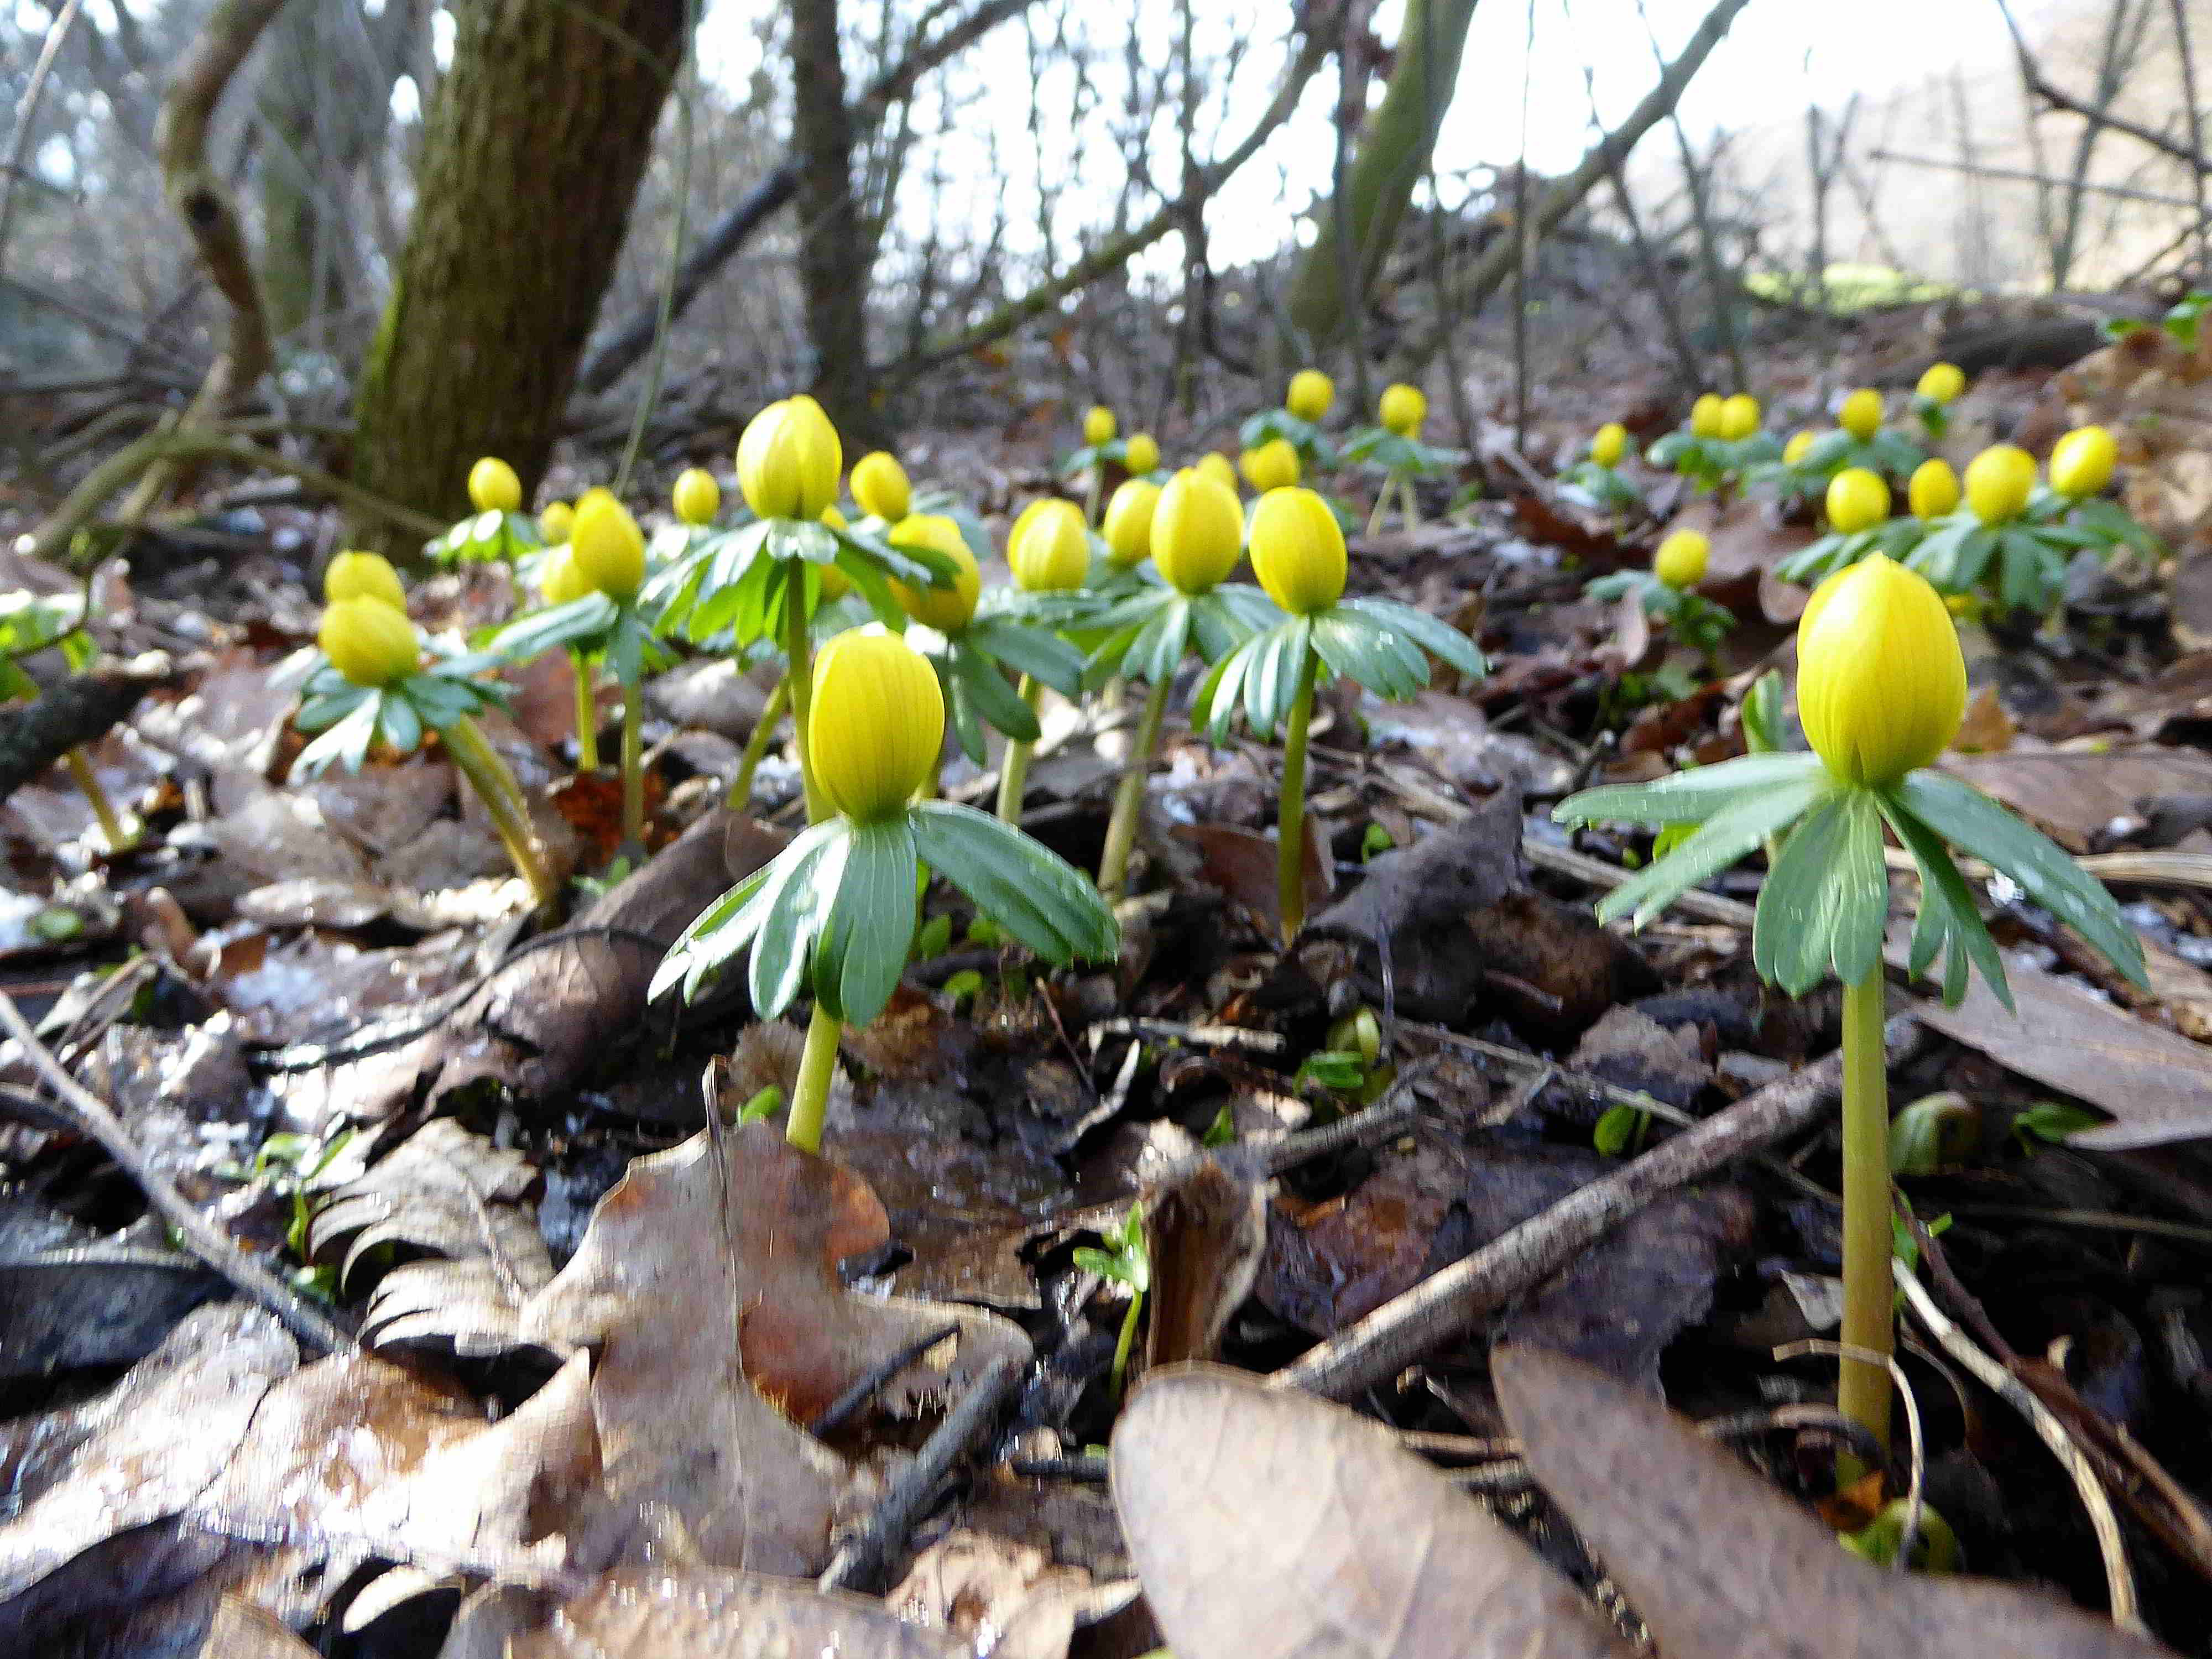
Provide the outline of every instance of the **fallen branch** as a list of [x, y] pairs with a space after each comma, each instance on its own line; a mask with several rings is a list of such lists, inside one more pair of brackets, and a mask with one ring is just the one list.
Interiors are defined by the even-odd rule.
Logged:
[[159, 668], [109, 665], [60, 682], [28, 703], [0, 708], [0, 803], [78, 746], [96, 740], [127, 716], [147, 691], [171, 678], [165, 662]]

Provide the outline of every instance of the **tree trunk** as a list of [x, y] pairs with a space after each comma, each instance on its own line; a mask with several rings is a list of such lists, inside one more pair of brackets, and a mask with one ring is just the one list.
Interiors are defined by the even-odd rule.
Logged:
[[[683, 0], [455, 0], [453, 56], [435, 96], [416, 173], [417, 204], [384, 317], [361, 377], [356, 477], [385, 499], [453, 518], [467, 509], [466, 473], [479, 455], [502, 456], [531, 487], [544, 468], [591, 326], [615, 266], [660, 109], [681, 58]], [[363, 544], [395, 550], [386, 526], [356, 524]]]
[[867, 262], [852, 187], [853, 126], [848, 106], [841, 51], [837, 0], [790, 0], [795, 148], [799, 157], [796, 203], [799, 223], [799, 263], [809, 339], [815, 356], [813, 392], [840, 428], [864, 434], [871, 425], [865, 306], [868, 284]]

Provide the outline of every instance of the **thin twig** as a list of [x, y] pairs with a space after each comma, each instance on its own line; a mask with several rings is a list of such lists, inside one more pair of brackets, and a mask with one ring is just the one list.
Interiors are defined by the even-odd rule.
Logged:
[[882, 1360], [825, 1406], [806, 1425], [809, 1432], [819, 1437], [835, 1431], [890, 1380], [917, 1361], [938, 1344], [958, 1334], [962, 1327], [951, 1322], [917, 1339]]

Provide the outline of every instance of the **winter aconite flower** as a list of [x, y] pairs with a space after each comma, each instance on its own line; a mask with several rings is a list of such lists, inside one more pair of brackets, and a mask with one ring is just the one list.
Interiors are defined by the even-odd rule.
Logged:
[[628, 509], [607, 489], [595, 488], [586, 492], [577, 503], [569, 544], [575, 569], [594, 589], [621, 603], [635, 597], [645, 574], [645, 544], [640, 528]]
[[1329, 505], [1311, 489], [1282, 486], [1263, 495], [1253, 507], [1249, 535], [1252, 563], [1262, 587], [1279, 608], [1295, 617], [1329, 610], [1342, 597], [1346, 574], [1346, 548], [1341, 528]]
[[1916, 469], [1908, 483], [1908, 499], [1912, 514], [1923, 520], [1932, 520], [1954, 512], [1960, 499], [1960, 483], [1957, 474], [1948, 462], [1940, 458], [1932, 458]]
[[1081, 511], [1073, 502], [1060, 498], [1048, 498], [1024, 514], [1009, 539], [1007, 555], [1009, 566], [1017, 585], [1031, 592], [1071, 590], [1080, 586], [1089, 568], [1090, 539]]
[[1322, 421], [1333, 404], [1335, 393], [1334, 384], [1328, 375], [1316, 369], [1306, 368], [1295, 374], [1290, 382], [1285, 405], [1290, 413], [1310, 423]]
[[1859, 388], [1844, 398], [1838, 411], [1838, 425], [1863, 443], [1871, 439], [1882, 424], [1883, 404], [1880, 392], [1871, 388]]
[[568, 604], [596, 591], [590, 579], [576, 566], [573, 546], [564, 545], [556, 548], [539, 566], [538, 577], [540, 592], [547, 605], [556, 606]]
[[702, 468], [690, 468], [678, 476], [672, 490], [672, 505], [677, 519], [684, 524], [696, 527], [711, 523], [720, 507], [720, 489], [712, 474]]
[[1699, 439], [1717, 439], [1721, 434], [1725, 400], [1719, 394], [1708, 392], [1701, 395], [1693, 402], [1690, 419], [1690, 428], [1693, 436]]
[[541, 534], [548, 545], [557, 545], [568, 540], [574, 519], [574, 509], [570, 503], [557, 500], [550, 503], [538, 515], [538, 525]]
[[502, 459], [488, 456], [477, 460], [468, 475], [467, 489], [472, 504], [478, 513], [494, 511], [503, 514], [519, 511], [522, 497], [521, 484], [514, 469]]
[[945, 709], [936, 673], [925, 659], [896, 636], [871, 629], [848, 631], [833, 637], [816, 655], [813, 665], [810, 752], [817, 781], [834, 810], [862, 824], [901, 811], [933, 770], [944, 740]]
[[1800, 430], [1790, 438], [1784, 449], [1783, 460], [1785, 465], [1795, 466], [1800, 463], [1815, 441], [1815, 435], [1811, 430]]
[[1239, 478], [1237, 468], [1225, 456], [1218, 452], [1207, 452], [1195, 464], [1195, 470], [1235, 493], [1239, 489]]
[[1150, 554], [1153, 520], [1163, 489], [1148, 479], [1133, 477], [1120, 484], [1109, 501], [1103, 527], [1111, 564], [1127, 570], [1142, 562]]
[[1948, 404], [1962, 393], [1966, 382], [1965, 374], [1956, 364], [1942, 362], [1931, 365], [1920, 377], [1916, 388], [1917, 394], [1938, 405]]
[[371, 689], [388, 685], [414, 672], [420, 659], [420, 647], [416, 630], [404, 611], [377, 597], [339, 599], [326, 606], [318, 633], [318, 642], [340, 674], [356, 686]]
[[1136, 433], [1127, 441], [1125, 463], [1129, 474], [1139, 477], [1148, 476], [1158, 469], [1160, 464], [1160, 451], [1157, 441], [1148, 433]]
[[1590, 459], [1599, 465], [1609, 468], [1618, 465], [1626, 453], [1627, 438], [1625, 428], [1620, 422], [1607, 422], [1601, 427], [1594, 435], [1590, 445]]
[[1296, 449], [1286, 439], [1275, 438], [1243, 453], [1240, 460], [1243, 476], [1255, 491], [1261, 493], [1297, 484], [1300, 476], [1300, 465]]
[[342, 551], [333, 558], [324, 574], [324, 596], [328, 602], [365, 598], [377, 600], [404, 612], [406, 607], [405, 593], [397, 573], [388, 561], [373, 552]]
[[1086, 411], [1082, 422], [1082, 430], [1085, 445], [1095, 447], [1112, 441], [1116, 435], [1118, 428], [1116, 419], [1111, 409], [1103, 405], [1094, 405]]
[[952, 560], [957, 569], [951, 586], [921, 588], [896, 580], [890, 584], [894, 595], [910, 617], [942, 633], [952, 634], [965, 627], [974, 616], [981, 591], [981, 576], [977, 561], [952, 518], [935, 514], [913, 514], [896, 524], [886, 538], [893, 548], [919, 547], [931, 550]]
[[910, 514], [911, 490], [908, 477], [896, 456], [882, 450], [866, 454], [853, 466], [849, 482], [853, 496], [862, 510], [887, 524], [896, 524]]
[[836, 501], [842, 469], [842, 450], [839, 434], [819, 404], [810, 396], [799, 394], [768, 406], [754, 416], [741, 435], [736, 459], [739, 486], [745, 501], [759, 518], [814, 520]]
[[1425, 397], [1418, 388], [1407, 384], [1399, 383], [1388, 387], [1382, 395], [1378, 405], [1378, 416], [1381, 424], [1390, 432], [1402, 437], [1411, 438], [1417, 435], [1425, 420], [1427, 407]]
[[1749, 437], [1759, 429], [1761, 413], [1760, 405], [1756, 398], [1746, 393], [1737, 393], [1724, 399], [1721, 410], [1718, 435], [1724, 441], [1735, 442]]
[[1969, 463], [1965, 474], [1965, 493], [1969, 509], [1985, 526], [2002, 524], [2018, 517], [2026, 507], [2035, 484], [2036, 462], [2025, 450], [2012, 445], [1996, 445], [1984, 450]]
[[1923, 577], [1878, 553], [1827, 579], [1814, 592], [1800, 620], [1798, 704], [1807, 738], [1833, 778], [1844, 782], [1882, 787], [1932, 761], [1956, 735], [1966, 707], [1966, 676], [1954, 623], [1939, 592]]
[[1700, 532], [1686, 529], [1674, 532], [1663, 539], [1654, 556], [1653, 573], [1661, 583], [1677, 591], [1692, 587], [1705, 577], [1710, 554], [1710, 539]]
[[1847, 537], [1870, 528], [1889, 518], [1892, 495], [1886, 481], [1878, 474], [1866, 468], [1850, 467], [1840, 471], [1829, 482], [1825, 500], [1826, 513], [1832, 528]]
[[2117, 446], [2111, 433], [2100, 426], [2087, 426], [2070, 431], [2061, 439], [2052, 451], [2050, 460], [2050, 479], [2052, 489], [2060, 495], [2077, 501], [2101, 494], [2111, 482], [2117, 459]]
[[1162, 490], [1151, 527], [1152, 560], [1163, 578], [1186, 595], [1202, 594], [1219, 584], [1237, 564], [1243, 544], [1243, 514], [1236, 494], [1193, 468], [1177, 471]]

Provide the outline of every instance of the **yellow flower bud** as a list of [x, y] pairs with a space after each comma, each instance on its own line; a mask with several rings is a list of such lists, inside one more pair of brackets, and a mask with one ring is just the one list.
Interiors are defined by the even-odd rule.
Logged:
[[1881, 427], [1883, 416], [1883, 404], [1881, 393], [1873, 388], [1860, 388], [1850, 392], [1842, 402], [1838, 415], [1838, 425], [1862, 442], [1870, 440]]
[[702, 468], [690, 468], [678, 476], [672, 491], [672, 503], [676, 517], [684, 524], [696, 526], [710, 524], [719, 510], [721, 497], [719, 484], [711, 473]]
[[1227, 458], [1218, 452], [1209, 452], [1199, 459], [1195, 465], [1196, 470], [1236, 493], [1241, 489], [1237, 468]]
[[1089, 537], [1082, 510], [1070, 501], [1048, 497], [1024, 514], [1008, 543], [1008, 563], [1017, 585], [1030, 592], [1063, 591], [1080, 587], [1088, 572], [1090, 556]]
[[1961, 495], [1959, 477], [1947, 460], [1933, 457], [1917, 468], [1908, 483], [1908, 500], [1913, 514], [1923, 520], [1934, 520], [1955, 511]]
[[[1163, 491], [1160, 486], [1145, 478], [1131, 478], [1120, 484], [1109, 500], [1103, 519], [1103, 534], [1109, 548], [1109, 561], [1119, 568], [1132, 568], [1149, 556], [1153, 520]], [[1206, 471], [1202, 460], [1199, 471]]]
[[1830, 481], [1826, 494], [1826, 513], [1832, 531], [1850, 536], [1879, 525], [1889, 516], [1892, 495], [1887, 482], [1878, 474], [1862, 466], [1842, 470]]
[[384, 687], [412, 673], [419, 663], [419, 643], [415, 626], [402, 611], [376, 597], [340, 599], [325, 607], [317, 640], [331, 663], [348, 681], [362, 687]]
[[1396, 434], [1410, 438], [1418, 434], [1425, 419], [1427, 406], [1425, 397], [1416, 386], [1401, 383], [1392, 385], [1382, 392], [1377, 407], [1381, 425]]
[[911, 490], [908, 476], [896, 458], [887, 452], [877, 451], [862, 457], [853, 467], [849, 482], [854, 498], [863, 510], [889, 525], [908, 517], [911, 510]]
[[1738, 441], [1749, 437], [1759, 428], [1761, 410], [1758, 399], [1747, 393], [1738, 393], [1725, 398], [1722, 408], [1719, 435], [1725, 441]]
[[1113, 410], [1103, 405], [1094, 405], [1087, 410], [1083, 419], [1082, 430], [1085, 445], [1094, 447], [1111, 441], [1117, 434], [1118, 426]]
[[1798, 629], [1798, 708], [1807, 738], [1833, 777], [1848, 783], [1886, 787], [1934, 760], [1956, 735], [1966, 705], [1966, 677], [1955, 625], [1942, 596], [1923, 576], [1877, 553], [1826, 579], [1809, 598]]
[[1163, 489], [1152, 522], [1152, 559], [1162, 577], [1187, 595], [1204, 594], [1222, 581], [1237, 564], [1243, 546], [1243, 512], [1237, 494], [1194, 469], [1179, 470]]
[[1275, 438], [1243, 452], [1240, 459], [1241, 471], [1255, 491], [1261, 493], [1297, 484], [1301, 474], [1297, 450], [1286, 439]]
[[1319, 495], [1308, 489], [1282, 486], [1261, 495], [1251, 514], [1250, 548], [1253, 565], [1263, 588], [1282, 610], [1293, 615], [1309, 615], [1330, 609], [1342, 597], [1346, 574], [1346, 546], [1334, 513]]
[[1970, 462], [1964, 475], [1967, 506], [1984, 525], [1997, 525], [2016, 518], [2026, 506], [2035, 483], [2036, 465], [2032, 456], [2014, 445], [1996, 445], [1984, 450]]
[[551, 551], [538, 568], [538, 584], [542, 596], [550, 606], [567, 604], [596, 591], [590, 580], [575, 564], [573, 545], [564, 544]]
[[1592, 439], [1590, 449], [1591, 459], [1599, 465], [1608, 468], [1615, 467], [1625, 455], [1626, 446], [1626, 428], [1620, 422], [1608, 422], [1600, 428]]
[[1694, 586], [1705, 575], [1710, 551], [1709, 538], [1696, 530], [1685, 529], [1673, 532], [1663, 539], [1654, 556], [1653, 573], [1664, 586], [1680, 590]]
[[1940, 362], [1930, 366], [1920, 377], [1916, 389], [1919, 395], [1940, 405], [1951, 403], [1963, 392], [1966, 382], [1965, 374], [1957, 365], [1946, 362]]
[[936, 674], [926, 659], [896, 636], [872, 628], [839, 633], [821, 647], [813, 662], [808, 753], [817, 785], [834, 808], [855, 822], [866, 823], [890, 817], [902, 810], [937, 764], [943, 742], [945, 708]]
[[541, 535], [549, 544], [564, 544], [570, 538], [574, 518], [574, 509], [568, 502], [557, 500], [550, 503], [538, 515], [538, 525]]
[[1690, 418], [1690, 428], [1693, 436], [1699, 439], [1713, 439], [1721, 436], [1724, 401], [1717, 393], [1708, 393], [1700, 395], [1693, 403]]
[[[851, 591], [851, 580], [842, 569], [831, 563], [821, 563], [815, 566], [819, 577], [821, 602], [827, 603], [840, 599]], [[824, 508], [820, 516], [820, 522], [836, 530], [846, 530], [848, 522], [840, 509], [834, 505]]]
[[1148, 476], [1159, 467], [1161, 456], [1158, 442], [1150, 434], [1139, 433], [1131, 435], [1126, 445], [1125, 465], [1130, 475], [1140, 477]]
[[816, 519], [837, 499], [843, 453], [838, 433], [817, 403], [809, 396], [799, 394], [763, 408], [748, 424], [740, 438], [736, 458], [739, 487], [750, 507], [761, 518]]
[[1784, 463], [1793, 466], [1798, 464], [1815, 441], [1815, 435], [1811, 430], [1800, 430], [1792, 436], [1785, 446], [1783, 454]]
[[1307, 368], [1297, 372], [1291, 380], [1285, 399], [1285, 407], [1291, 415], [1309, 422], [1317, 422], [1325, 416], [1334, 402], [1334, 388], [1330, 378], [1317, 369]]
[[520, 483], [514, 469], [502, 459], [488, 456], [477, 460], [468, 475], [467, 488], [472, 504], [477, 512], [495, 511], [510, 514], [520, 509], [522, 495]]
[[2051, 486], [2060, 494], [2076, 500], [2100, 495], [2111, 482], [2118, 456], [2115, 441], [2110, 431], [2100, 426], [2087, 426], [2069, 431], [2056, 444], [2050, 459]]
[[324, 577], [324, 594], [327, 603], [361, 598], [374, 599], [404, 612], [407, 605], [404, 588], [393, 567], [382, 556], [366, 551], [341, 551], [331, 561]]
[[641, 530], [627, 508], [607, 489], [597, 487], [586, 491], [577, 501], [569, 545], [576, 572], [595, 589], [623, 602], [633, 597], [641, 584], [645, 571], [645, 544]]
[[947, 635], [964, 629], [974, 616], [981, 590], [981, 574], [975, 556], [966, 544], [955, 520], [944, 515], [915, 514], [899, 521], [888, 533], [891, 546], [927, 548], [950, 557], [957, 568], [951, 587], [915, 587], [896, 580], [890, 585], [900, 605], [912, 618]]

